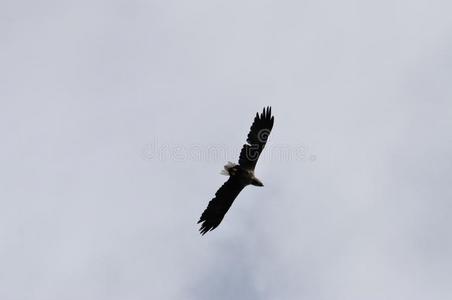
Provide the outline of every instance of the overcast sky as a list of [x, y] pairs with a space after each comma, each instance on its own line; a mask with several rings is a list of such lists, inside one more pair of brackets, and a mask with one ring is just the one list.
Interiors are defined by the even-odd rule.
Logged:
[[[443, 300], [452, 299], [452, 79], [452, 4], [451, 0], [315, 1], [206, 1], [144, 0], [20, 1], [2, 0], [0, 6], [0, 298], [7, 300], [139, 300], [143, 299], [174, 300], [300, 300]], [[255, 113], [271, 104], [276, 122], [256, 171], [265, 187], [246, 187], [218, 228], [201, 238], [196, 221], [225, 178], [218, 173], [228, 160], [236, 162]]]

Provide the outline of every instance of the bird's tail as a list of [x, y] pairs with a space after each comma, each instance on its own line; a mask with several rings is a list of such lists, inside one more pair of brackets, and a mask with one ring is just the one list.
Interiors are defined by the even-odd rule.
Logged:
[[220, 173], [221, 174], [227, 176], [231, 175], [230, 174], [229, 170], [234, 167], [238, 165], [237, 164], [230, 162], [228, 162], [224, 167], [223, 171], [222, 169]]

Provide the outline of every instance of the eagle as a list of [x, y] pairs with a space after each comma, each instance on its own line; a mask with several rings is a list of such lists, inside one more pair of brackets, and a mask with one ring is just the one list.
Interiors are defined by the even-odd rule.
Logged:
[[215, 194], [215, 197], [211, 200], [199, 219], [198, 224], [202, 223], [199, 230], [202, 235], [214, 229], [220, 224], [233, 202], [241, 191], [248, 185], [252, 185], [262, 187], [263, 183], [254, 175], [254, 170], [260, 155], [266, 144], [274, 123], [274, 117], [271, 113], [271, 107], [264, 108], [261, 114], [257, 113], [248, 134], [246, 142], [243, 146], [240, 153], [238, 164], [228, 162], [220, 173], [230, 177], [219, 189]]

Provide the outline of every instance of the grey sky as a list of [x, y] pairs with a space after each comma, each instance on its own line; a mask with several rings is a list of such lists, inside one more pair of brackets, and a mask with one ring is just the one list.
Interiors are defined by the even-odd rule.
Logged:
[[[452, 237], [450, 232], [452, 204], [452, 25], [450, 1], [108, 1], [0, 1], [0, 257], [0, 298], [6, 300], [55, 299], [144, 299], [185, 300], [222, 299], [397, 300], [452, 299]], [[201, 238], [196, 221], [225, 178], [218, 173], [227, 160], [236, 161], [253, 117], [265, 104], [273, 107], [275, 126], [257, 172], [266, 187], [246, 187], [218, 229]], [[219, 149], [221, 155], [208, 154]]]

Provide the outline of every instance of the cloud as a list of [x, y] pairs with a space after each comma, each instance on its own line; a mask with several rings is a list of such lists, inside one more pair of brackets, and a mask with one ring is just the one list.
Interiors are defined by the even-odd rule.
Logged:
[[[448, 235], [452, 170], [450, 129], [452, 108], [451, 71], [450, 4], [443, 1], [364, 2], [278, 3], [270, 1], [220, 2], [153, 1], [54, 3], [48, 0], [35, 7], [29, 0], [3, 5], [2, 31], [0, 136], [2, 136], [0, 182], [0, 237], [3, 246], [0, 252], [0, 295], [1, 299], [283, 299], [450, 299], [451, 239]], [[225, 178], [217, 173], [228, 160], [235, 161], [255, 112], [271, 104], [276, 117], [268, 147], [256, 170], [265, 188], [246, 187], [216, 231], [199, 237], [196, 220]], [[272, 154], [282, 147], [298, 154], [287, 158]], [[197, 159], [189, 155], [194, 148], [212, 159]], [[225, 151], [211, 158], [207, 150], [213, 146]], [[182, 156], [165, 153], [166, 149], [181, 150]], [[160, 156], [151, 155], [149, 146], [156, 146]]]

